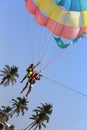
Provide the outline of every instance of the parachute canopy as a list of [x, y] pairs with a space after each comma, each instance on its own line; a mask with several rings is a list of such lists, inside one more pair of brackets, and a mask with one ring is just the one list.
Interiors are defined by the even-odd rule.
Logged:
[[[37, 23], [43, 26], [46, 26], [51, 32], [57, 36], [59, 36], [70, 40], [73, 39], [77, 38], [77, 37], [82, 35], [82, 33], [87, 32], [87, 0], [26, 0], [26, 7], [27, 11], [35, 15], [35, 19]], [[87, 37], [87, 34], [83, 36], [86, 37]]]

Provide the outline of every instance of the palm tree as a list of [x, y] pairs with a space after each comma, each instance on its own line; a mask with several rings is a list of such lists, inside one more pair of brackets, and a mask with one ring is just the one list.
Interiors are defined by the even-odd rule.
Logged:
[[48, 123], [50, 118], [49, 115], [51, 115], [52, 111], [52, 105], [50, 104], [45, 103], [47, 104], [42, 104], [42, 106], [40, 107], [38, 107], [32, 111], [36, 112], [34, 113], [36, 114], [32, 115], [32, 117], [30, 119], [34, 120], [31, 124], [24, 129], [25, 130], [29, 130], [33, 128], [33, 130], [37, 130], [35, 129], [39, 128], [39, 130], [41, 130], [42, 126], [46, 128], [45, 122]]
[[1, 118], [6, 121], [10, 120], [9, 119], [10, 116], [11, 118], [11, 114], [10, 113], [12, 109], [10, 106], [2, 106], [3, 109], [0, 109], [0, 118]]
[[0, 84], [6, 86], [8, 86], [11, 82], [13, 86], [15, 82], [16, 84], [16, 77], [19, 77], [18, 72], [18, 68], [15, 66], [14, 65], [11, 67], [8, 65], [4, 65], [6, 66], [2, 69], [4, 70], [0, 70], [1, 73], [0, 76], [2, 76], [2, 79]]
[[12, 117], [16, 112], [18, 117], [21, 111], [22, 115], [26, 114], [25, 113], [24, 111], [26, 110], [27, 112], [28, 109], [27, 104], [28, 102], [26, 98], [25, 97], [21, 98], [22, 97], [17, 97], [17, 100], [13, 99], [12, 100], [12, 112], [11, 110]]

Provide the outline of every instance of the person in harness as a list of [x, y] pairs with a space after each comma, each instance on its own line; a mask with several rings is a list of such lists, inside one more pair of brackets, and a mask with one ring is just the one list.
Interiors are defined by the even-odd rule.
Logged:
[[36, 65], [32, 64], [26, 69], [27, 73], [23, 78], [20, 83], [22, 83], [27, 77], [29, 79], [33, 74], [34, 73], [34, 69], [42, 62], [39, 61]]
[[29, 90], [27, 91], [26, 98], [28, 95], [31, 91], [33, 84], [37, 83], [36, 82], [36, 80], [40, 80], [41, 75], [40, 74], [41, 70], [39, 73], [35, 72], [34, 72], [27, 82], [25, 86], [22, 90], [21, 92], [22, 94], [24, 90], [29, 86]]

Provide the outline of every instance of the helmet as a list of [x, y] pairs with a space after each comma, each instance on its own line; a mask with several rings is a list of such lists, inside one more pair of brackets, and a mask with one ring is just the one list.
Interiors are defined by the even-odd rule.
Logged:
[[34, 66], [34, 64], [29, 65], [32, 66]]

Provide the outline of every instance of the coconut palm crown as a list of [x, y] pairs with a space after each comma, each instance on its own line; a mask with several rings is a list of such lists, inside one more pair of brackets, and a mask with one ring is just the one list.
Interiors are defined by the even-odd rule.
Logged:
[[2, 106], [2, 109], [0, 109], [0, 118], [1, 118], [6, 121], [10, 120], [9, 119], [10, 116], [11, 118], [11, 114], [10, 113], [12, 109], [10, 106]]
[[12, 99], [12, 109], [11, 113], [12, 117], [16, 112], [18, 117], [21, 112], [23, 116], [25, 113], [25, 109], [27, 112], [28, 108], [27, 105], [29, 101], [27, 101], [27, 99], [25, 97], [21, 98], [22, 97], [17, 97], [17, 101], [16, 99]]
[[11, 68], [9, 65], [5, 65], [5, 67], [1, 70], [0, 71], [0, 75], [2, 78], [1, 82], [0, 83], [2, 85], [7, 86], [11, 83], [13, 86], [15, 82], [16, 84], [16, 78], [19, 77], [18, 71], [18, 67], [14, 66], [14, 64]]
[[49, 104], [45, 103], [47, 104], [42, 104], [42, 105], [40, 108], [39, 105], [36, 109], [32, 110], [36, 113], [35, 114], [34, 113], [30, 119], [34, 120], [33, 121], [30, 125], [25, 128], [24, 130], [32, 130], [30, 129], [36, 130], [38, 128], [40, 130], [41, 130], [42, 126], [46, 128], [46, 126], [45, 122], [48, 123], [50, 118], [49, 115], [51, 115], [52, 111], [52, 106], [53, 105]]

